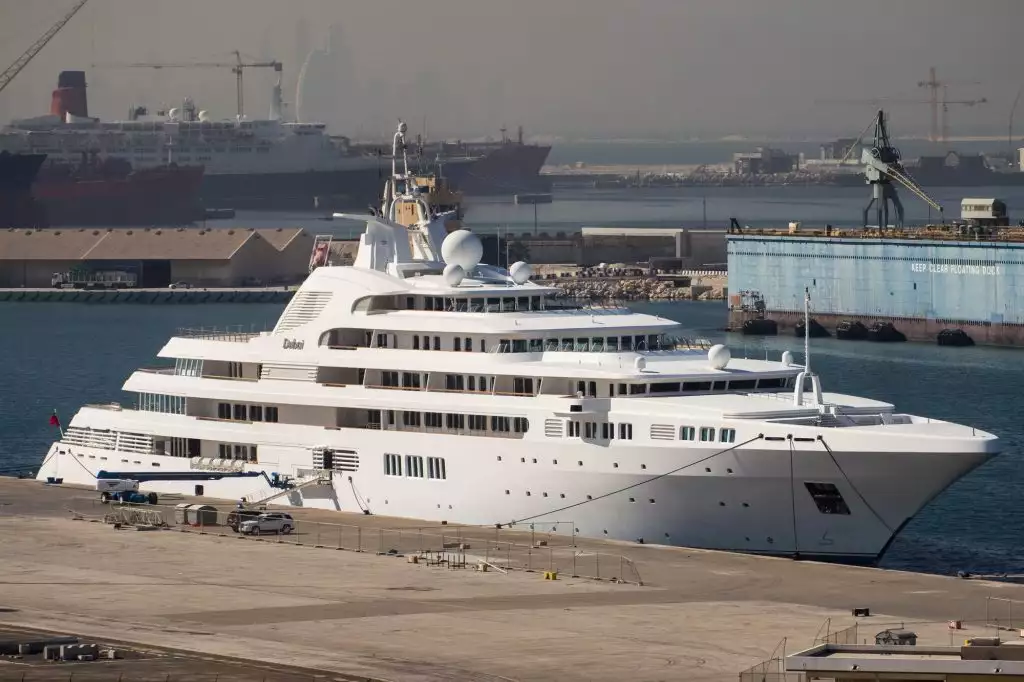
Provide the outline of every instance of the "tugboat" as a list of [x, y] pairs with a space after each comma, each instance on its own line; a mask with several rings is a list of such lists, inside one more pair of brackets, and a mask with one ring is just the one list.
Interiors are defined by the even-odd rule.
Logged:
[[974, 346], [975, 342], [963, 329], [947, 329], [940, 330], [937, 336], [937, 341], [938, 345], [942, 346], [963, 347]]
[[741, 329], [743, 335], [768, 336], [773, 336], [778, 334], [778, 327], [776, 321], [761, 317], [745, 320]]
[[836, 327], [836, 338], [844, 340], [866, 340], [868, 337], [868, 330], [866, 326], [859, 321], [853, 320], [842, 320]]
[[810, 319], [807, 325], [802, 319], [795, 325], [794, 330], [795, 336], [804, 339], [805, 335], [811, 338], [822, 338], [831, 337], [830, 332], [814, 319]]
[[867, 337], [868, 340], [878, 342], [904, 342], [907, 340], [905, 335], [894, 327], [891, 322], [876, 322], [868, 328]]

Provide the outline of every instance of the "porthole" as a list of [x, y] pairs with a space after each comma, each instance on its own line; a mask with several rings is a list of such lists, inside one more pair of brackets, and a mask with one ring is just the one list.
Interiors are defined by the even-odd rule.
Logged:
[[619, 467], [618, 463], [613, 463], [613, 468], [617, 468]]
[[507, 489], [506, 488], [505, 493], [506, 495], [510, 495], [510, 491]]
[[578, 465], [581, 466], [583, 466], [583, 462], [582, 461], [578, 461]]
[[706, 466], [705, 471], [709, 473], [711, 472], [711, 469], [708, 467], [707, 468]]
[[724, 501], [720, 501], [718, 506], [725, 507], [726, 505]]
[[531, 496], [531, 492], [530, 491], [526, 491], [526, 496]]
[[727, 468], [727, 473], [731, 474], [733, 473], [733, 469], [729, 468]]
[[653, 504], [655, 503], [655, 499], [654, 498], [650, 498], [649, 501], [649, 503]]
[[593, 499], [591, 495], [588, 494], [587, 496], [587, 500], [591, 500]]
[[635, 498], [630, 497], [629, 500], [630, 503], [635, 503]]
[[560, 493], [560, 498], [564, 499], [565, 498], [565, 494], [563, 492], [561, 495]]
[[749, 503], [743, 502], [742, 505], [743, 507], [748, 508], [749, 508]]

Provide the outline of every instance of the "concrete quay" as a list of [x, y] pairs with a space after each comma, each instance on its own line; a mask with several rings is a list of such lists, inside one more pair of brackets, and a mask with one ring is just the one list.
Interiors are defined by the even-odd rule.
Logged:
[[[390, 680], [735, 680], [738, 672], [768, 658], [785, 637], [787, 653], [811, 646], [818, 635], [859, 623], [857, 639], [872, 641], [876, 632], [902, 626], [918, 632], [920, 644], [946, 645], [997, 631], [990, 623], [1010, 624], [1011, 612], [1024, 614], [1024, 586], [678, 548], [577, 539], [575, 552], [627, 556], [643, 579], [643, 586], [564, 577], [546, 581], [540, 572], [456, 569], [376, 553], [375, 544], [363, 552], [331, 550], [329, 543], [314, 541], [313, 531], [343, 524], [374, 537], [384, 531], [457, 535], [472, 566], [498, 531], [493, 528], [453, 528], [408, 520], [289, 508], [299, 523], [297, 536], [241, 539], [229, 531], [191, 532], [116, 530], [102, 522], [72, 521], [73, 511], [88, 519], [113, 509], [96, 504], [96, 491], [11, 479], [0, 480], [0, 627], [23, 627], [266, 663], [318, 669], [351, 678]], [[853, 607], [870, 607], [872, 617], [853, 619]], [[962, 620], [964, 630], [948, 630], [949, 620]]]

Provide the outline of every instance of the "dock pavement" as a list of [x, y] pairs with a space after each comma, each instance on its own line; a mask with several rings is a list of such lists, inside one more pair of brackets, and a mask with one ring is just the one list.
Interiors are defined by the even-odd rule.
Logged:
[[[1024, 614], [1024, 587], [1011, 584], [679, 548], [550, 536], [542, 540], [530, 531], [442, 526], [412, 520], [288, 508], [298, 522], [297, 533], [285, 537], [243, 538], [222, 527], [192, 527], [142, 532], [101, 522], [115, 508], [98, 504], [96, 491], [0, 477], [0, 626], [31, 628], [262, 663], [316, 669], [355, 680], [736, 680], [738, 672], [781, 652], [794, 653], [830, 633], [855, 631], [856, 641], [873, 642], [876, 632], [898, 627], [916, 631], [921, 644], [947, 645], [980, 635], [1020, 636], [1012, 613]], [[449, 562], [411, 561], [412, 547], [443, 536]], [[585, 565], [597, 554], [606, 560], [602, 579], [581, 568], [573, 578], [565, 556]], [[545, 570], [560, 561], [557, 580], [545, 579]], [[853, 618], [853, 608], [870, 608], [869, 618]], [[453, 555], [465, 558], [464, 569], [450, 563]], [[232, 503], [201, 500], [227, 511]], [[960, 621], [963, 629], [951, 630], [948, 621]], [[524, 556], [537, 565], [523, 571]], [[493, 570], [473, 570], [483, 561]]]

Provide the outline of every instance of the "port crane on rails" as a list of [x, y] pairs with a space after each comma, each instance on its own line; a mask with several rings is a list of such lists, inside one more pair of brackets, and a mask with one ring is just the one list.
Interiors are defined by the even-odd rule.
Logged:
[[278, 74], [278, 88], [280, 88], [280, 75], [283, 70], [283, 64], [278, 60], [245, 62], [239, 50], [232, 51], [235, 57], [235, 62], [148, 62], [117, 64], [93, 64], [94, 67], [107, 68], [150, 68], [154, 69], [175, 68], [228, 68], [236, 77], [236, 102], [237, 116], [241, 119], [244, 115], [244, 97], [243, 74], [246, 69], [255, 68], [269, 68]]
[[86, 4], [89, 0], [78, 0], [74, 7], [50, 28], [0, 74], [0, 91], [1, 93], [27, 65]]
[[[894, 183], [901, 185], [938, 212], [941, 218], [943, 214], [943, 207], [934, 200], [914, 181], [903, 167], [900, 152], [890, 141], [884, 110], [878, 110], [875, 116], [858, 137], [857, 142], [850, 147], [840, 163], [844, 163], [857, 147], [861, 147], [861, 162], [864, 166], [865, 181], [872, 188], [871, 197], [863, 213], [863, 226], [868, 227], [868, 218], [874, 207], [880, 234], [888, 227], [891, 207], [895, 230], [904, 227], [904, 209]], [[870, 147], [861, 144], [861, 140], [872, 126], [874, 127], [873, 141]]]

